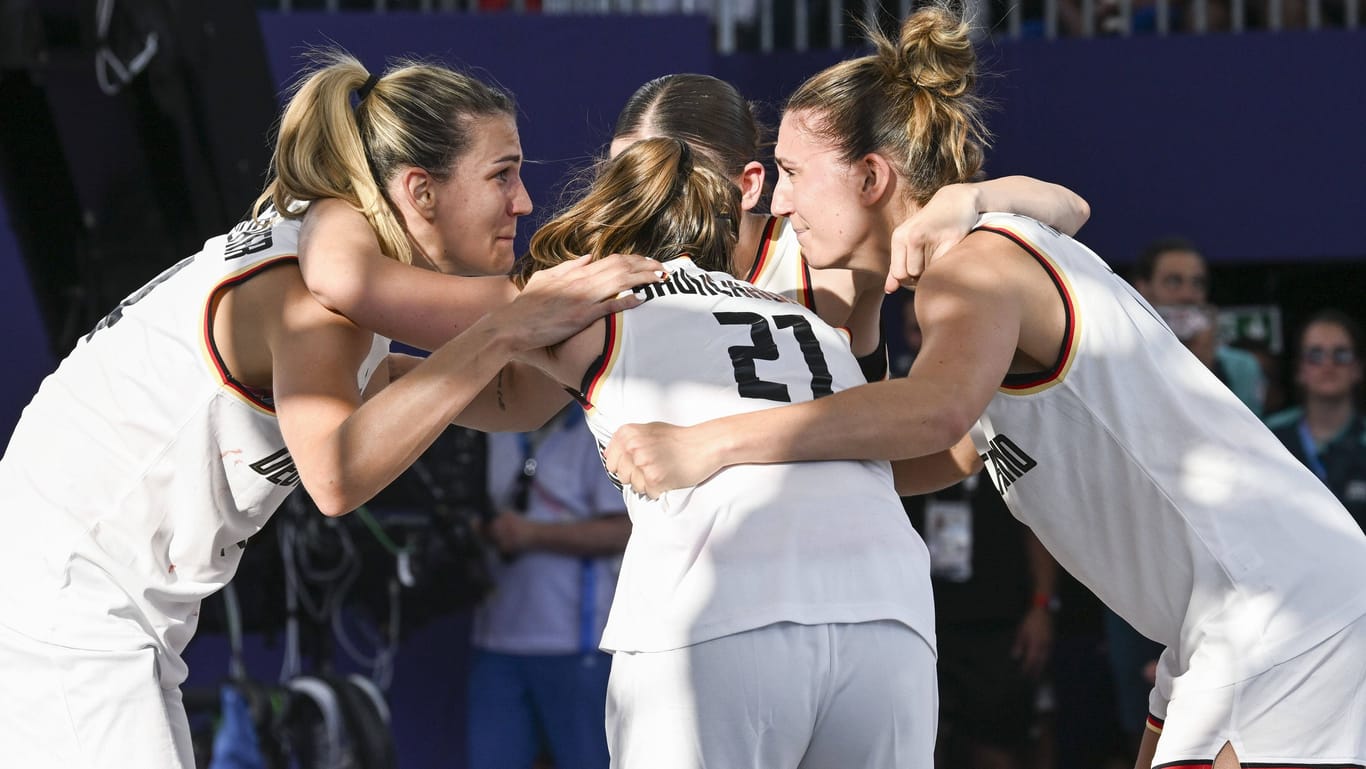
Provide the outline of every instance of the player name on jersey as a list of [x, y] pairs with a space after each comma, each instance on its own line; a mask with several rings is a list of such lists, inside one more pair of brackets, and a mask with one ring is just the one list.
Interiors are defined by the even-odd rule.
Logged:
[[793, 303], [784, 296], [763, 290], [738, 279], [728, 278], [718, 273], [691, 273], [681, 270], [674, 270], [669, 275], [669, 279], [664, 282], [647, 284], [634, 289], [633, 293], [645, 302], [661, 296], [685, 294], [738, 297], [747, 297], [787, 303]]

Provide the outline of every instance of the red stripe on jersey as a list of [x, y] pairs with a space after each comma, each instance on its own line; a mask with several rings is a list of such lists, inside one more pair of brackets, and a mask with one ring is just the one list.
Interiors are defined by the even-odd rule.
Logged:
[[581, 386], [583, 397], [582, 403], [592, 407], [594, 397], [594, 391], [610, 369], [615, 356], [617, 341], [619, 337], [619, 326], [621, 322], [621, 313], [617, 312], [606, 317], [604, 334], [603, 351], [589, 366], [585, 373]]
[[1065, 317], [1064, 340], [1056, 363], [1048, 370], [1025, 381], [1018, 380], [1007, 377], [1007, 382], [1002, 384], [1002, 389], [1011, 390], [1026, 390], [1053, 382], [1066, 369], [1066, 365], [1073, 352], [1075, 342], [1074, 335], [1076, 320], [1075, 303], [1064, 280], [1051, 263], [1023, 239], [1007, 229], [988, 226], [981, 226], [976, 229], [992, 232], [1007, 238], [1018, 245], [1036, 259], [1048, 273], [1064, 301]]
[[781, 219], [777, 217], [770, 216], [762, 235], [759, 249], [756, 255], [755, 261], [748, 273], [744, 278], [745, 282], [755, 283], [765, 267], [777, 238], [777, 229]]
[[1160, 734], [1163, 730], [1164, 720], [1158, 718], [1152, 714], [1148, 714], [1147, 719], [1147, 727], [1156, 733]]
[[801, 280], [801, 284], [800, 293], [803, 305], [811, 311], [816, 312], [816, 305], [814, 293], [812, 286], [810, 267], [804, 258], [800, 258]]
[[262, 398], [259, 390], [247, 386], [237, 381], [227, 369], [222, 359], [213, 337], [213, 322], [217, 307], [225, 291], [246, 281], [265, 270], [289, 261], [297, 261], [297, 255], [289, 255], [262, 262], [241, 273], [225, 279], [217, 284], [209, 291], [205, 309], [202, 333], [206, 349], [221, 382], [252, 404], [270, 413], [276, 413], [272, 403]]

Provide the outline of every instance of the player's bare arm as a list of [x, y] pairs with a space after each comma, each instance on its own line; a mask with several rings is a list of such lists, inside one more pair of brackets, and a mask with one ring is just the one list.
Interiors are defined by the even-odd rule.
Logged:
[[605, 314], [634, 305], [639, 300], [615, 297], [624, 289], [652, 279], [660, 264], [644, 258], [626, 258], [589, 264], [580, 259], [537, 274], [515, 301], [483, 318], [361, 406], [354, 377], [365, 350], [342, 356], [337, 348], [368, 347], [371, 336], [316, 302], [294, 270], [295, 280], [285, 298], [284, 319], [268, 337], [276, 367], [274, 378], [276, 405], [282, 431], [310, 496], [327, 515], [341, 515], [368, 500], [414, 461], [517, 353], [557, 342]]
[[900, 495], [907, 496], [930, 493], [947, 488], [980, 471], [983, 463], [970, 438], [965, 435], [955, 446], [946, 451], [892, 462], [895, 486]]
[[555, 345], [530, 349], [519, 354], [517, 360], [500, 372], [457, 418], [457, 424], [485, 431], [504, 431], [523, 432], [536, 429], [548, 422], [571, 398], [567, 389], [578, 391], [588, 367], [602, 351], [606, 321], [597, 320], [580, 332]]
[[512, 357], [513, 335], [484, 320], [362, 404], [355, 376], [374, 336], [318, 304], [299, 278], [286, 288], [282, 320], [267, 336], [274, 363], [273, 388], [280, 427], [305, 487], [321, 511], [328, 515], [343, 515], [371, 498], [425, 451], [460, 409]]
[[928, 202], [892, 232], [891, 265], [885, 288], [889, 293], [901, 286], [914, 287], [927, 265], [943, 255], [966, 236], [975, 224], [979, 214], [991, 211], [1013, 212], [1034, 218], [1070, 235], [1080, 230], [1090, 216], [1089, 204], [1081, 197], [1065, 187], [1024, 176], [1011, 176], [974, 183], [948, 185], [939, 189]]
[[387, 337], [424, 350], [436, 349], [492, 310], [507, 304], [518, 294], [515, 286], [504, 276], [463, 277], [443, 274], [401, 263], [382, 254], [377, 238], [365, 217], [342, 200], [324, 199], [311, 204], [301, 227], [299, 249], [300, 267], [309, 290], [323, 306]]

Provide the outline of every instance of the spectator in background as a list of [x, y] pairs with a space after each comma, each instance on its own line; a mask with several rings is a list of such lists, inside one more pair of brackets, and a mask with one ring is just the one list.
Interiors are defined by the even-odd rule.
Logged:
[[1357, 521], [1366, 530], [1366, 420], [1359, 406], [1362, 377], [1362, 335], [1360, 325], [1351, 317], [1337, 310], [1327, 309], [1314, 314], [1302, 329], [1297, 346], [1297, 366], [1295, 380], [1301, 396], [1300, 405], [1274, 415], [1267, 420], [1268, 425], [1294, 455], [1324, 481]]
[[[1166, 305], [1193, 305], [1201, 307], [1208, 305], [1209, 273], [1206, 261], [1193, 244], [1182, 238], [1173, 237], [1153, 241], [1141, 253], [1133, 273], [1133, 284], [1146, 300], [1155, 307]], [[1260, 417], [1263, 413], [1265, 394], [1265, 381], [1260, 363], [1251, 353], [1221, 344], [1213, 334], [1208, 338], [1187, 343], [1245, 405]]]
[[622, 496], [602, 468], [595, 439], [586, 426], [580, 406], [572, 404], [535, 433], [492, 433], [489, 440], [488, 489], [497, 512], [483, 532], [502, 556], [491, 566], [495, 590], [475, 612], [473, 640], [474, 654], [469, 681], [468, 738], [470, 769], [530, 769], [545, 746], [558, 769], [606, 769], [609, 762], [603, 722], [611, 657], [597, 649], [616, 584], [620, 557], [631, 531]]

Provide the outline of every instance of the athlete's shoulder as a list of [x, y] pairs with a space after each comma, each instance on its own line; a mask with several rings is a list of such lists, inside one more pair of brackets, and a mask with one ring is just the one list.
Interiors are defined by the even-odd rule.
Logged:
[[1009, 212], [987, 212], [980, 215], [977, 222], [973, 227], [974, 231], [984, 229], [1002, 233], [1011, 233], [1034, 240], [1066, 238], [1064, 234], [1047, 224], [1027, 216]]
[[297, 254], [301, 219], [297, 216], [287, 217], [279, 213], [273, 205], [266, 205], [261, 210], [253, 212], [228, 232], [224, 244], [223, 259], [230, 264], [252, 257], [251, 261], [281, 256], [292, 256]]

